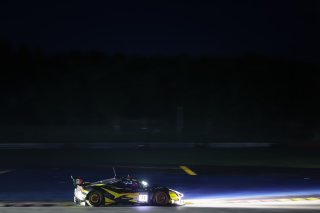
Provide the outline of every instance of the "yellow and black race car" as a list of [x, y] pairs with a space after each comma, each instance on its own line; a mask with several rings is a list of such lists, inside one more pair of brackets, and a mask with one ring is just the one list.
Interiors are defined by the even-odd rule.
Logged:
[[75, 178], [71, 177], [73, 181], [75, 187], [74, 192], [74, 201], [76, 205], [89, 206], [97, 207], [100, 206], [107, 206], [115, 204], [149, 205], [161, 206], [176, 205], [184, 205], [182, 200], [183, 194], [177, 191], [170, 189], [166, 187], [154, 186], [153, 187], [149, 186], [147, 182], [143, 180], [134, 179], [130, 177], [117, 178], [113, 178], [99, 181], [91, 183], [89, 182], [85, 182], [79, 178], [73, 179]]

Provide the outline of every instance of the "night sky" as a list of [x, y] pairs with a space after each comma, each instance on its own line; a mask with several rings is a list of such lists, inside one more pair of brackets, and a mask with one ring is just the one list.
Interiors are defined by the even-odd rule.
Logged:
[[153, 55], [163, 55], [168, 56], [185, 54], [196, 56], [236, 56], [250, 54], [266, 55], [272, 57], [281, 57], [316, 62], [320, 57], [319, 49], [320, 27], [320, 1], [269, 1], [242, 1], [234, 0], [212, 1], [196, 0], [174, 1], [122, 1], [89, 1], [85, 0], [69, 1], [18, 0], [16, 1], [1, 1], [0, 5], [1, 23], [1, 38], [8, 40], [15, 44], [26, 44], [32, 47], [41, 48], [50, 53], [65, 52], [76, 50], [85, 51], [95, 50], [112, 54], [117, 53], [148, 56]]

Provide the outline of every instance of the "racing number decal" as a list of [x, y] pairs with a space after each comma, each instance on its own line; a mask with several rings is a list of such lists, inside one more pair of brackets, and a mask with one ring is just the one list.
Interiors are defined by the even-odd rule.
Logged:
[[138, 199], [139, 199], [140, 202], [147, 202], [148, 200], [148, 195], [144, 194], [140, 194]]

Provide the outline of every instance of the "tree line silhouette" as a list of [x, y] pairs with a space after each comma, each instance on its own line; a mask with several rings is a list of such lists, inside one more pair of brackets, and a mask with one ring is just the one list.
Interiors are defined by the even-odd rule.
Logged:
[[0, 43], [1, 88], [0, 125], [7, 128], [21, 126], [62, 126], [69, 129], [75, 126], [94, 126], [107, 128], [111, 136], [105, 139], [139, 140], [147, 135], [148, 140], [167, 140], [240, 141], [279, 141], [316, 140], [316, 133], [319, 126], [319, 65], [281, 59], [277, 59], [254, 55], [233, 58], [176, 56], [177, 57], [151, 56], [128, 56], [120, 54], [109, 55], [101, 52], [75, 52], [55, 54], [48, 54], [39, 48], [32, 49], [24, 45], [15, 47], [3, 39]]

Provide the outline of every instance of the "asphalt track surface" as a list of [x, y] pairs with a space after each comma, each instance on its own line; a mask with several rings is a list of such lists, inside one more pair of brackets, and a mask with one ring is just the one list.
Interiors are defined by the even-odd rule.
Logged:
[[106, 209], [104, 208], [68, 208], [62, 207], [46, 208], [42, 207], [42, 208], [37, 207], [21, 208], [15, 207], [9, 208], [3, 207], [5, 208], [0, 208], [0, 213], [16, 213], [20, 212], [31, 213], [35, 212], [48, 213], [55, 213], [59, 212], [64, 213], [64, 212], [69, 213], [80, 213], [84, 212], [105, 213], [106, 211], [110, 213], [129, 213], [133, 212], [140, 213], [148, 212], [155, 213], [174, 212], [195, 213], [201, 212], [202, 213], [212, 212], [219, 213], [315, 213], [320, 211], [317, 209], [304, 209], [282, 208], [273, 208], [269, 209], [263, 208], [186, 208], [188, 207], [171, 208], [169, 209], [165, 207], [115, 207]]
[[[164, 166], [160, 167], [144, 166], [123, 166], [116, 169], [119, 176], [126, 176], [129, 174], [135, 178], [141, 178], [147, 180], [150, 184], [163, 185], [172, 188], [185, 194], [185, 199], [231, 199], [248, 198], [269, 197], [280, 197], [307, 196], [320, 195], [320, 180], [319, 171], [315, 170], [304, 170], [300, 171], [296, 170], [283, 172], [282, 170], [272, 170], [264, 172], [245, 169], [218, 169], [214, 167], [189, 167], [197, 173], [196, 177], [187, 174], [177, 166]], [[72, 201], [73, 197], [73, 185], [70, 176], [81, 177], [86, 181], [95, 181], [108, 178], [113, 177], [113, 172], [111, 167], [106, 166], [101, 168], [6, 168], [0, 169], [0, 201]]]
[[[190, 176], [178, 166], [117, 166], [118, 176], [130, 175], [137, 178], [144, 178], [150, 183], [168, 186], [185, 194], [184, 199], [192, 202], [188, 205], [181, 207], [108, 207], [108, 212], [193, 212], [269, 212], [320, 212], [320, 178], [318, 170], [300, 170], [262, 169], [202, 167], [189, 167], [198, 175]], [[9, 202], [72, 202], [73, 190], [70, 175], [82, 177], [88, 181], [94, 181], [114, 176], [110, 165], [100, 168], [0, 168], [0, 203]], [[0, 207], [0, 212], [85, 212], [89, 211], [96, 212], [105, 212], [107, 208], [64, 207], [60, 206], [48, 207], [16, 207]], [[284, 202], [278, 202], [281, 198]]]

